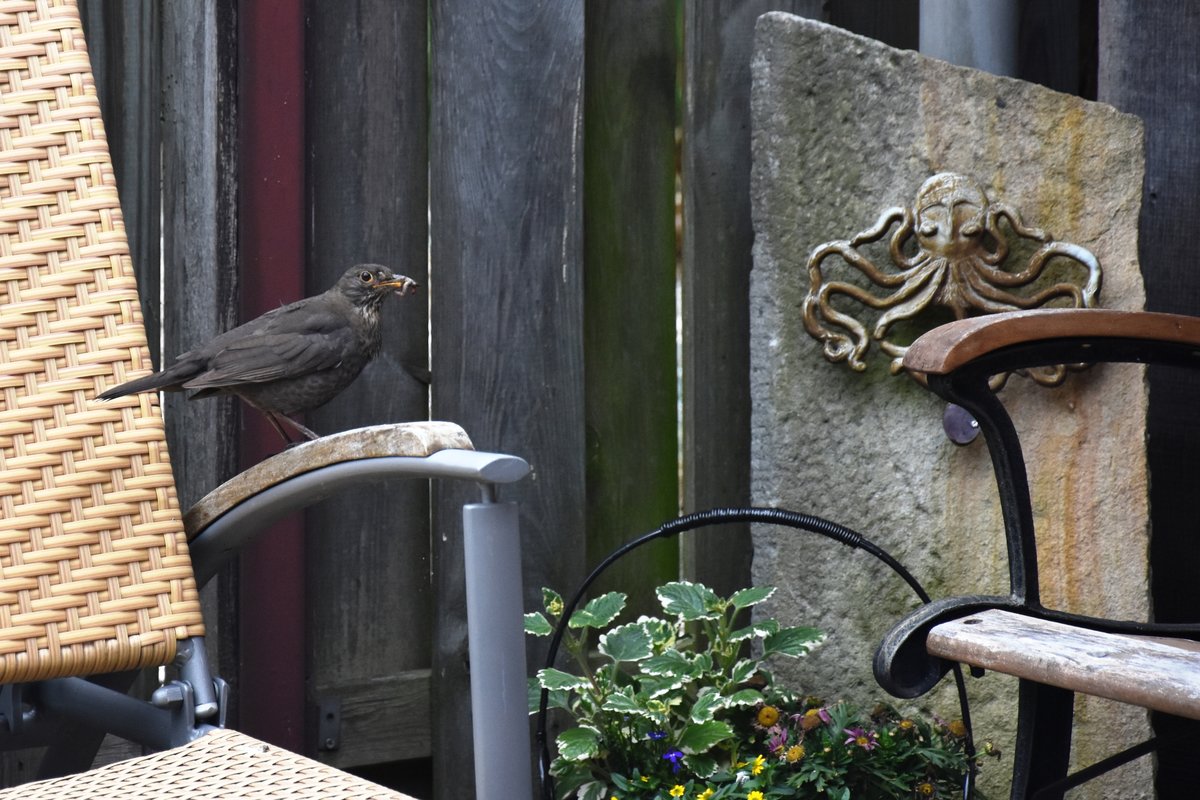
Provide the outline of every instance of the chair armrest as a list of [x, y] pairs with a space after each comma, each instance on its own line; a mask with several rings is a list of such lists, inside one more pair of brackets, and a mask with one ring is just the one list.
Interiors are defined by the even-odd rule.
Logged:
[[1103, 309], [1040, 309], [987, 315], [960, 320], [940, 326], [917, 339], [906, 352], [903, 363], [907, 370], [928, 375], [948, 374], [979, 358], [1011, 346], [1067, 339], [1091, 339], [1112, 338], [1159, 342], [1200, 347], [1200, 318], [1152, 312], [1134, 312]]
[[418, 422], [369, 427], [331, 435], [291, 448], [247, 470], [210, 493], [184, 514], [194, 572], [199, 586], [208, 581], [220, 565], [274, 520], [327, 498], [347, 487], [402, 478], [452, 478], [486, 484], [507, 483], [522, 479], [530, 470], [528, 463], [516, 456], [473, 451], [469, 438], [458, 425], [446, 422]]
[[1102, 697], [1192, 719], [1200, 719], [1200, 642], [1101, 631], [998, 609], [991, 609], [938, 624], [929, 631], [926, 647], [931, 655], [1053, 686]]
[[470, 439], [461, 427], [451, 422], [432, 421], [404, 423], [366, 427], [324, 436], [292, 447], [251, 467], [213, 490], [185, 512], [184, 521], [189, 540], [194, 538], [212, 522], [237, 504], [288, 478], [333, 464], [361, 459], [395, 456], [425, 457], [444, 449], [474, 449]]

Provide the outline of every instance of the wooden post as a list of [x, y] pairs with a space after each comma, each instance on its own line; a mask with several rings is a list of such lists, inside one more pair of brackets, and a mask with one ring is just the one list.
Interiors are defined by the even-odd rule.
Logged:
[[148, 156], [161, 152], [162, 71], [161, 56], [162, 40], [161, 5], [141, 0], [123, 0], [119, 3], [85, 0], [80, 7], [120, 196], [131, 256], [137, 278], [150, 350], [155, 364], [159, 364], [160, 336], [162, 317], [160, 303], [160, 262], [161, 158]]
[[[654, 2], [625, 1], [587, 4], [584, 126], [585, 324], [585, 359], [587, 450], [587, 562], [589, 569], [623, 543], [675, 516], [678, 510], [677, 398], [675, 360], [675, 190], [676, 4], [670, 0]], [[631, 606], [647, 614], [661, 611], [652, 589], [678, 575], [678, 542], [671, 540], [653, 544], [617, 562], [593, 595], [613, 588], [631, 594]], [[573, 591], [574, 586], [555, 586], [562, 593]]]
[[[1139, 257], [1145, 282], [1148, 310], [1196, 315], [1200, 306], [1200, 282], [1194, 265], [1194, 227], [1200, 206], [1200, 80], [1195, 65], [1200, 39], [1200, 7], [1190, 4], [1147, 4], [1126, 0], [1100, 0], [1098, 98], [1145, 120], [1146, 170], [1139, 240]], [[1200, 603], [1200, 550], [1196, 543], [1196, 518], [1192, 504], [1200, 474], [1200, 421], [1194, 413], [1200, 382], [1190, 371], [1149, 368], [1150, 399], [1147, 454], [1150, 472], [1152, 595], [1156, 620], [1163, 622], [1195, 621]], [[1157, 788], [1161, 793], [1187, 796], [1200, 778], [1193, 753], [1200, 740], [1200, 723], [1156, 715], [1154, 723], [1159, 742]]]
[[[683, 190], [683, 378], [684, 416], [683, 493], [685, 510], [691, 511], [726, 505], [745, 505], [750, 501], [749, 282], [753, 236], [750, 213], [750, 64], [755, 19], [769, 10], [782, 10], [813, 17], [820, 15], [820, 0], [788, 2], [724, 0], [685, 7], [685, 88], [682, 166]], [[724, 595], [747, 586], [750, 580], [751, 546], [747, 525], [707, 528], [690, 535], [682, 547], [684, 574]]]
[[[501, 494], [520, 503], [527, 604], [534, 607], [540, 586], [570, 586], [581, 580], [584, 561], [584, 453], [582, 215], [583, 0], [546, 3], [529, 0], [445, 0], [432, 5], [430, 164], [432, 296], [433, 415], [462, 423], [478, 448], [518, 454], [533, 463], [534, 475]], [[434, 651], [434, 774], [438, 798], [475, 797], [465, 737], [470, 730], [463, 591], [461, 504], [479, 496], [473, 488], [438, 485], [435, 490], [434, 569], [437, 598]]]
[[[163, 357], [167, 360], [236, 324], [238, 255], [237, 251], [236, 0], [162, 5], [162, 215]], [[230, 398], [189, 404], [181, 394], [166, 395], [164, 414], [181, 507], [186, 508], [237, 471], [238, 415]], [[237, 652], [237, 568], [223, 569], [214, 588], [205, 591], [205, 619], [210, 629], [209, 644], [218, 644], [217, 669], [236, 691], [239, 684]], [[195, 431], [206, 431], [204, 446], [195, 446]], [[233, 700], [230, 720], [236, 724], [237, 701]], [[141, 153], [139, 159], [153, 158], [153, 153]]]
[[[422, 283], [418, 295], [387, 300], [383, 309], [384, 347], [379, 356], [341, 396], [308, 416], [310, 427], [323, 434], [369, 424], [427, 419], [427, 386], [415, 377], [428, 363], [427, 192], [426, 5], [382, 0], [354, 0], [350, 2], [309, 4], [308, 192], [311, 204], [308, 259], [309, 293], [325, 290], [353, 263], [378, 261]], [[335, 748], [318, 739], [311, 729], [307, 741], [323, 761], [344, 767], [422, 757], [429, 754], [429, 678], [432, 618], [436, 611], [430, 586], [429, 484], [413, 481], [353, 490], [312, 508], [308, 514], [308, 658], [310, 722], [321, 708], [340, 708], [340, 729]]]

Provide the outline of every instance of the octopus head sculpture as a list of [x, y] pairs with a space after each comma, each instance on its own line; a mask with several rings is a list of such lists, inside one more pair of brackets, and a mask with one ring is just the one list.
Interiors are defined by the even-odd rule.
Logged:
[[[872, 339], [892, 358], [891, 373], [900, 373], [906, 346], [890, 337], [894, 324], [915, 318], [930, 308], [943, 307], [957, 319], [979, 314], [1038, 307], [1053, 304], [1075, 307], [1093, 307], [1100, 289], [1101, 269], [1096, 257], [1082, 246], [1056, 241], [1042, 230], [1026, 226], [1013, 207], [990, 200], [977, 182], [960, 174], [940, 173], [923, 182], [911, 207], [886, 209], [872, 227], [847, 240], [830, 241], [817, 247], [808, 258], [810, 290], [803, 303], [803, 322], [808, 333], [821, 342], [828, 361], [845, 362], [857, 372], [866, 369], [865, 356]], [[1041, 279], [1048, 263], [1055, 257], [1075, 261], [1087, 275], [1080, 283], [1062, 282], [1046, 285]], [[1033, 253], [1017, 270], [1004, 268], [1011, 249], [999, 221], [1004, 219], [1015, 236], [1032, 243]], [[866, 279], [855, 282], [828, 279], [823, 269], [827, 259], [835, 255]], [[882, 239], [898, 224], [888, 242], [891, 268], [878, 267], [861, 248]], [[866, 325], [846, 310], [847, 301], [834, 301], [841, 296], [879, 313], [868, 336]], [[1044, 385], [1058, 385], [1066, 375], [1064, 366], [1029, 374]]]

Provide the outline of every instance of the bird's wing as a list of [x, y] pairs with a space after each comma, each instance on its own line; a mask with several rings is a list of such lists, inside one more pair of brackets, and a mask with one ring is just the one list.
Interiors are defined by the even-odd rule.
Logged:
[[259, 383], [281, 379], [298, 377], [336, 366], [357, 343], [351, 327], [333, 313], [319, 313], [314, 309], [307, 314], [275, 314], [271, 320], [272, 324], [241, 331], [244, 335], [237, 337], [222, 336], [219, 349], [209, 356], [206, 370], [183, 384], [186, 389], [217, 388], [247, 383]]

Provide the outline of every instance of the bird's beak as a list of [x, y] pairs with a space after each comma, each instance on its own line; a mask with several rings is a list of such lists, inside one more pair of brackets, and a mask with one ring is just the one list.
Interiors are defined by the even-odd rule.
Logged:
[[382, 288], [390, 288], [395, 289], [395, 293], [402, 296], [406, 294], [415, 294], [420, 284], [407, 276], [397, 275], [394, 280], [381, 282], [377, 285]]

